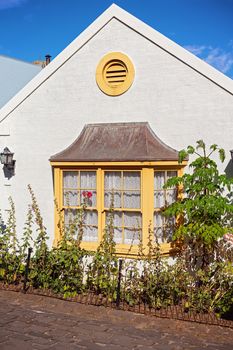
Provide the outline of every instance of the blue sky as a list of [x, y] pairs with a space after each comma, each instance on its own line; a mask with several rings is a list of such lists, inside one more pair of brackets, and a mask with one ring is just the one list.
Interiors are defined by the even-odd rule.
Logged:
[[[45, 54], [50, 53], [53, 58], [58, 54], [106, 9], [112, 4], [113, 0], [90, 0], [86, 1], [80, 0], [0, 0], [0, 54], [6, 55], [28, 61], [43, 59]], [[114, 0], [115, 3], [171, 39], [180, 45], [186, 48], [233, 79], [233, 0]]]

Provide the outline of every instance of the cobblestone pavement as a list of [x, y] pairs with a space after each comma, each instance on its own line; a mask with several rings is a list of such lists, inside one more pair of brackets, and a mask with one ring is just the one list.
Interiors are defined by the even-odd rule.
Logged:
[[151, 316], [142, 315], [100, 307], [83, 305], [46, 297], [5, 291], [0, 291], [0, 349], [33, 350], [41, 349], [62, 350], [84, 349], [98, 350], [102, 349], [111, 350], [147, 350], [151, 349], [166, 350], [187, 350], [192, 349], [233, 350], [233, 329], [216, 326], [212, 326], [175, 320], [162, 319]]

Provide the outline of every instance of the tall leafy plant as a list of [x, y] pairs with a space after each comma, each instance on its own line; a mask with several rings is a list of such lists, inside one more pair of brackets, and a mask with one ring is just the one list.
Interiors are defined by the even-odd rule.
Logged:
[[191, 174], [185, 174], [181, 177], [170, 178], [165, 186], [167, 188], [175, 186], [183, 190], [184, 196], [164, 210], [165, 215], [180, 218], [174, 234], [174, 238], [182, 241], [191, 254], [189, 254], [189, 260], [191, 268], [207, 268], [210, 262], [217, 258], [218, 252], [218, 240], [227, 232], [231, 232], [233, 212], [232, 196], [232, 192], [233, 179], [227, 178], [224, 174], [220, 174], [216, 163], [213, 159], [213, 154], [217, 152], [221, 163], [225, 158], [225, 152], [215, 144], [211, 145], [208, 152], [205, 144], [202, 140], [198, 140], [196, 147], [190, 146], [185, 150], [182, 150], [179, 154], [179, 158], [180, 164], [189, 155], [195, 155], [196, 159], [190, 163]]

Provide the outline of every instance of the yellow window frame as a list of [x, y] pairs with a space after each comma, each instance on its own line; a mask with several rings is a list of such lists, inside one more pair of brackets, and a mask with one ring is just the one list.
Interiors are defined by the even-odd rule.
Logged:
[[[55, 208], [55, 232], [54, 245], [56, 246], [61, 238], [61, 231], [58, 226], [59, 221], [62, 209], [63, 191], [62, 187], [63, 175], [63, 171], [96, 171], [96, 208], [91, 207], [87, 210], [97, 210], [98, 216], [98, 242], [82, 242], [82, 247], [88, 250], [95, 251], [97, 248], [103, 236], [106, 220], [106, 211], [110, 209], [104, 207], [104, 173], [107, 171], [136, 171], [141, 173], [141, 209], [119, 208], [119, 211], [133, 211], [141, 212], [142, 218], [142, 243], [145, 253], [147, 252], [149, 237], [149, 228], [151, 229], [153, 235], [154, 221], [154, 171], [177, 171], [178, 176], [182, 176], [184, 168], [187, 162], [180, 163], [173, 161], [165, 161], [163, 162], [113, 162], [112, 164], [108, 162], [81, 162], [65, 162], [63, 163], [51, 162], [54, 172], [54, 193], [57, 204], [57, 208]], [[129, 244], [121, 244], [116, 244], [116, 253], [122, 256], [129, 256], [136, 257], [138, 254], [138, 246], [132, 246], [129, 252]], [[171, 243], [161, 243], [161, 252], [164, 254], [169, 254], [173, 249]], [[182, 195], [179, 188], [178, 196]]]

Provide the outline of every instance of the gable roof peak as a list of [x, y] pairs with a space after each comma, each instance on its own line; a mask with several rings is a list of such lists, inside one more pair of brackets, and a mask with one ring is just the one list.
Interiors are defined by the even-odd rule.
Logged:
[[98, 32], [114, 17], [130, 28], [149, 40], [156, 45], [179, 60], [229, 93], [233, 95], [233, 80], [229, 78], [219, 71], [214, 68], [191, 53], [154, 29], [129, 13], [114, 3], [108, 8], [72, 42], [44, 69], [34, 78], [0, 110], [0, 122], [2, 121], [53, 74], [94, 36]]

